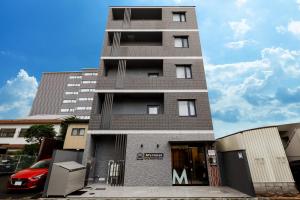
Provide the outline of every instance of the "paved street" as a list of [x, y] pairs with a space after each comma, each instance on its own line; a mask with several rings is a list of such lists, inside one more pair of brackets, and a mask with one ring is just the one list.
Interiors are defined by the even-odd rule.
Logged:
[[85, 189], [81, 190], [86, 192], [80, 195], [70, 195], [67, 197], [85, 197], [92, 198], [90, 197], [114, 198], [118, 199], [119, 198], [201, 198], [220, 197], [229, 198], [249, 197], [247, 195], [235, 190], [228, 187], [216, 187], [194, 186], [175, 186], [170, 187], [166, 186], [156, 187], [104, 187], [100, 185], [95, 184], [91, 185], [89, 189]]

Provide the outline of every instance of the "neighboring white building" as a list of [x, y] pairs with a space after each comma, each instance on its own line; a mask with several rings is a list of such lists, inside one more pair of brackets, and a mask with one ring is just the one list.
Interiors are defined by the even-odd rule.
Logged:
[[69, 117], [70, 116], [56, 115], [40, 115], [36, 116], [32, 116], [25, 118], [21, 119], [7, 120], [0, 120], [0, 147], [3, 149], [7, 148], [8, 151], [13, 151], [18, 150], [23, 148], [25, 144], [27, 144], [26, 140], [24, 139], [23, 135], [28, 128], [33, 125], [42, 124], [53, 124], [56, 132], [59, 133], [60, 129], [60, 125], [65, 118]]

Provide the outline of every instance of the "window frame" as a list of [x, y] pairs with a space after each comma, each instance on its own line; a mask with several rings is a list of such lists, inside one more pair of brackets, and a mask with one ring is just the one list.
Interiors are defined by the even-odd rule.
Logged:
[[[186, 16], [186, 12], [182, 11], [174, 11], [176, 12], [172, 12], [172, 18], [173, 22], [186, 22], [187, 21]], [[179, 21], [174, 20], [174, 16], [177, 15], [179, 16]], [[183, 18], [184, 16], [184, 20], [182, 20]]]
[[[84, 136], [85, 134], [85, 128], [72, 128], [71, 132], [71, 136]], [[84, 131], [83, 135], [81, 134], [80, 133], [82, 129]], [[74, 131], [77, 130], [77, 134], [74, 134]]]
[[[160, 105], [147, 105], [147, 114], [150, 115], [159, 115], [160, 113]], [[153, 107], [157, 108], [157, 114], [152, 114], [148, 111], [150, 111], [150, 108], [155, 108]]]
[[[189, 36], [185, 35], [181, 36], [174, 36], [174, 47], [177, 48], [189, 48]], [[180, 39], [181, 41], [181, 46], [176, 46], [176, 39]], [[185, 43], [184, 40], [186, 40], [187, 47], [186, 45], [185, 47]]]
[[29, 128], [21, 128], [19, 132], [18, 137], [22, 137], [23, 138], [24, 137], [23, 133], [24, 135]]
[[[178, 110], [178, 116], [181, 117], [195, 117], [197, 116], [196, 101], [195, 99], [179, 99], [177, 100]], [[179, 102], [187, 102], [187, 107], [188, 115], [182, 115], [181, 116], [179, 107]], [[194, 109], [194, 114], [191, 114], [191, 105], [193, 105]]]
[[[16, 134], [16, 130], [18, 129], [15, 128], [1, 128], [0, 131], [0, 138], [14, 138], [15, 134]], [[5, 132], [5, 130], [9, 130], [12, 132]], [[4, 135], [5, 133], [5, 137]]]
[[[186, 64], [176, 64], [176, 78], [179, 79], [191, 79], [193, 78], [192, 73], [192, 65]], [[177, 69], [180, 68], [184, 68], [184, 78], [182, 78], [178, 77], [178, 74]], [[190, 77], [188, 77], [188, 70], [186, 69], [189, 69], [189, 73]]]

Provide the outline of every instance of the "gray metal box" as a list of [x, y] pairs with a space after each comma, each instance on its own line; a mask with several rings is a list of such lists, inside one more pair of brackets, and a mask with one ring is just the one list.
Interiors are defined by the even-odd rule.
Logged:
[[67, 161], [69, 162], [64, 162], [54, 163], [52, 169], [51, 175], [50, 176], [48, 188], [46, 196], [65, 196], [84, 187], [84, 182], [85, 178], [86, 170], [85, 166], [73, 161]]

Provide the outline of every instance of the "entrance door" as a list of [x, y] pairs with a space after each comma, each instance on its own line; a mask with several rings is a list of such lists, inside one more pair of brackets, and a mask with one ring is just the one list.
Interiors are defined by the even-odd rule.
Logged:
[[179, 146], [172, 146], [172, 177], [173, 185], [208, 185], [208, 176], [206, 159], [205, 152], [205, 148], [200, 146], [195, 146], [181, 145]]

